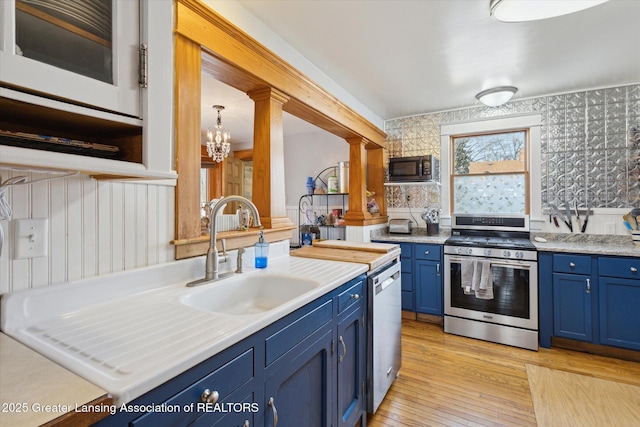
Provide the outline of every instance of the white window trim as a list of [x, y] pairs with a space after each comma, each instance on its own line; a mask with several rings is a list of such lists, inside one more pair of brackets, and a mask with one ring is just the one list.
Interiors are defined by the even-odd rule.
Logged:
[[515, 129], [528, 128], [530, 141], [528, 154], [530, 209], [530, 227], [532, 231], [539, 229], [542, 219], [541, 196], [541, 164], [540, 129], [542, 118], [540, 114], [530, 114], [515, 116], [503, 117], [441, 125], [440, 130], [440, 151], [441, 155], [440, 164], [441, 177], [446, 177], [442, 183], [442, 226], [451, 226], [450, 198], [451, 194], [450, 188], [451, 164], [451, 145], [450, 140], [451, 136], [478, 133], [498, 132]]

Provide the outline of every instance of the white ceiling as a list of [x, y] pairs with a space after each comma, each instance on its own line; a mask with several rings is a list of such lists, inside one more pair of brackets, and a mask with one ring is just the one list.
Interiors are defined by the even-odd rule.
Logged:
[[[339, 85], [383, 119], [387, 119], [476, 105], [475, 95], [482, 90], [499, 85], [512, 85], [520, 88], [513, 100], [552, 94], [640, 82], [640, 0], [612, 0], [599, 6], [571, 15], [534, 22], [506, 24], [489, 17], [489, 0], [237, 0], [243, 7]], [[242, 93], [209, 99], [205, 92], [203, 109], [219, 103], [228, 107], [223, 114], [223, 122], [237, 138], [245, 138], [246, 125], [239, 129], [232, 126], [232, 115], [253, 117], [253, 103]], [[287, 126], [290, 117], [285, 117], [285, 132], [307, 132], [315, 129], [298, 120]], [[251, 142], [252, 122], [251, 128], [247, 142]]]

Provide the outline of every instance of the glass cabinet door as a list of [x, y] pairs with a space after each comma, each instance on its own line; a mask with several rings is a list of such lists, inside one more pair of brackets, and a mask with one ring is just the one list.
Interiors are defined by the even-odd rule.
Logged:
[[139, 117], [138, 52], [140, 41], [140, 6], [138, 0], [2, 0], [2, 42], [0, 80], [12, 86], [32, 92], [43, 93], [74, 102], [96, 106], [108, 110]]

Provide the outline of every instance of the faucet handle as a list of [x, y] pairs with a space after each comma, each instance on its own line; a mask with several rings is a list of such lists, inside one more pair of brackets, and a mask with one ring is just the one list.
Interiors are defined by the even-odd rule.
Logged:
[[227, 256], [226, 247], [226, 239], [221, 239], [222, 252], [223, 260], [220, 262], [226, 262], [228, 258]]

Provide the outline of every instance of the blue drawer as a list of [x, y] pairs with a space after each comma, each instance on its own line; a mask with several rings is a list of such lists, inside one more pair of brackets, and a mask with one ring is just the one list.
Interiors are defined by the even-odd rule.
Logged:
[[364, 297], [364, 288], [366, 279], [361, 279], [344, 291], [338, 295], [338, 314], [343, 312]]
[[591, 273], [591, 257], [587, 255], [563, 254], [553, 254], [553, 271], [555, 272], [590, 275]]
[[615, 258], [601, 257], [598, 259], [599, 273], [600, 276], [635, 279], [640, 279], [640, 258]]
[[441, 245], [425, 244], [415, 244], [415, 251], [414, 258], [417, 259], [426, 260], [439, 261], [441, 256], [442, 247]]

